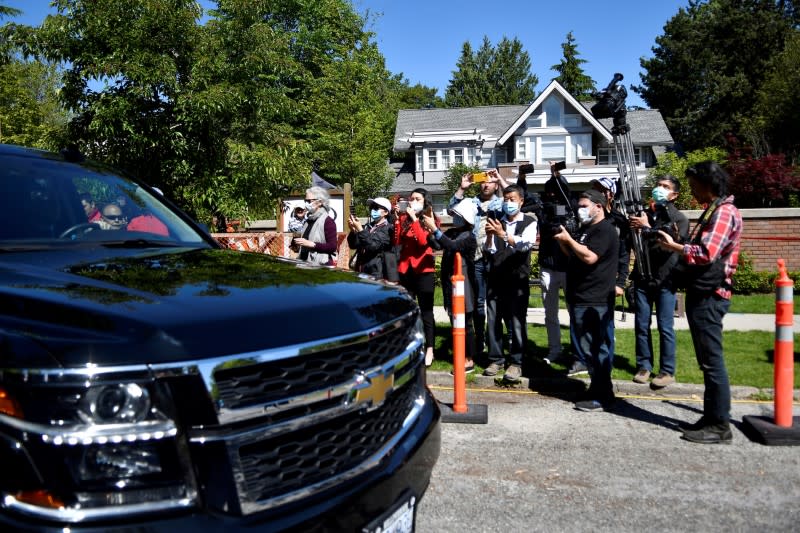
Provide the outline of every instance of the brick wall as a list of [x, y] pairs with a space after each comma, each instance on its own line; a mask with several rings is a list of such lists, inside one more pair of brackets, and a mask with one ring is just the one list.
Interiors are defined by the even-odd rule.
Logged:
[[[777, 258], [783, 258], [789, 271], [800, 271], [800, 223], [800, 209], [796, 208], [787, 209], [745, 209], [741, 210], [744, 228], [742, 238], [741, 248], [753, 261], [754, 269], [758, 271], [777, 271]], [[691, 228], [702, 213], [701, 211], [685, 211], [691, 222]]]

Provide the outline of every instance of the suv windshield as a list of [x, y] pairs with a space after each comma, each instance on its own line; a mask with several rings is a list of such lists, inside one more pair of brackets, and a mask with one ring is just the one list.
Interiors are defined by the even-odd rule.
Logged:
[[141, 240], [160, 245], [203, 246], [207, 241], [176, 212], [162, 202], [159, 194], [131, 179], [118, 175], [103, 167], [89, 163], [68, 163], [56, 155], [31, 151], [12, 152], [3, 150], [0, 157], [0, 246], [31, 244], [39, 245], [90, 242], [104, 243]]

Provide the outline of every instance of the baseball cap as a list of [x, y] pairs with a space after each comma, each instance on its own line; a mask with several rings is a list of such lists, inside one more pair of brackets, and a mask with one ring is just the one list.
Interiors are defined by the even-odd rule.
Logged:
[[368, 200], [368, 205], [374, 204], [379, 206], [384, 209], [388, 212], [391, 212], [392, 208], [391, 207], [391, 202], [387, 198], [383, 197], [376, 197]]
[[594, 189], [588, 189], [581, 194], [581, 197], [589, 199], [592, 203], [604, 205], [606, 204], [606, 199], [601, 192]]
[[593, 180], [590, 182], [593, 186], [596, 183], [603, 187], [606, 190], [611, 192], [612, 196], [616, 196], [616, 182], [610, 178], [605, 176], [598, 179]]

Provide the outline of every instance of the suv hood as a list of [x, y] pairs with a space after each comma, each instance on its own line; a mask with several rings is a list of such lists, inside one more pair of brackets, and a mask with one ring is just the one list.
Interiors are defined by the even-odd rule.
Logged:
[[119, 365], [183, 361], [265, 350], [361, 332], [415, 310], [415, 304], [403, 289], [365, 280], [350, 272], [309, 266], [305, 264], [264, 255], [215, 249], [185, 249], [111, 250], [97, 248], [75, 252], [47, 253], [47, 265], [39, 262], [42, 255], [35, 252], [0, 256], [0, 367], [83, 367], [88, 364]]

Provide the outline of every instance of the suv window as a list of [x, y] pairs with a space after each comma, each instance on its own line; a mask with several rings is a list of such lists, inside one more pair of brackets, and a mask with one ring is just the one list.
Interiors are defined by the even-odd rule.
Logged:
[[0, 174], [1, 191], [0, 198], [0, 241], [6, 244], [16, 241], [90, 241], [103, 242], [136, 239], [160, 240], [177, 244], [204, 244], [204, 238], [162, 201], [159, 195], [134, 180], [116, 174], [102, 167], [90, 164], [77, 165], [54, 159], [21, 155], [4, 156]]

